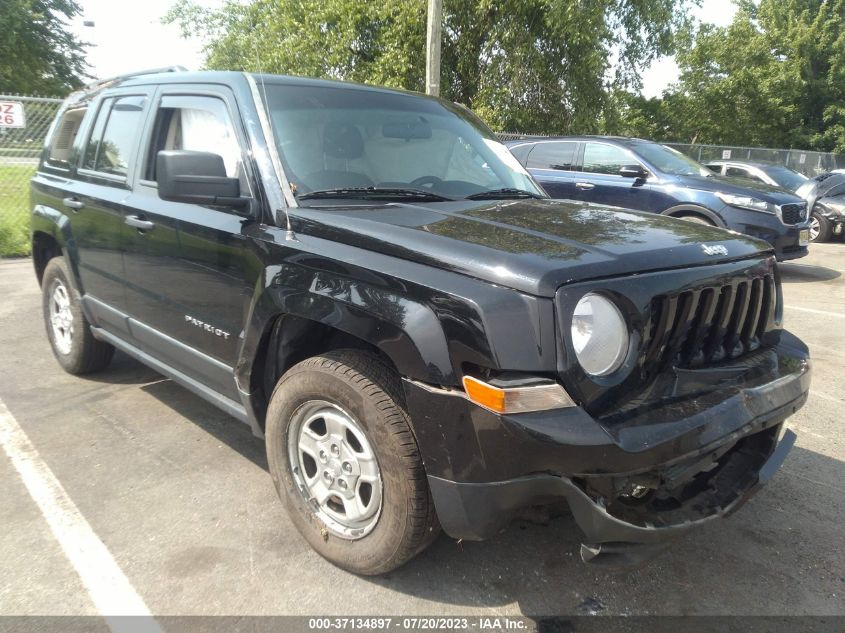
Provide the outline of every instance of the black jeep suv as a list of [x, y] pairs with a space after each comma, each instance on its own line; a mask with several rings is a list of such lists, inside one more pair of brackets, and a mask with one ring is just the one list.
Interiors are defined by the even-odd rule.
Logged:
[[446, 101], [394, 90], [298, 78], [230, 73], [167, 72], [112, 79], [69, 97], [58, 114], [32, 185], [33, 254], [50, 342], [58, 362], [72, 374], [104, 369], [116, 348], [147, 364], [249, 425], [266, 443], [270, 473], [296, 527], [317, 552], [346, 569], [365, 574], [386, 573], [424, 549], [442, 529], [453, 538], [482, 539], [498, 533], [521, 507], [566, 499], [585, 537], [581, 555], [587, 560], [637, 559], [660, 542], [733, 511], [775, 473], [795, 439], [783, 421], [805, 403], [810, 381], [808, 350], [781, 326], [782, 302], [778, 270], [770, 245], [719, 229], [651, 214], [548, 199], [522, 166], [471, 112]]

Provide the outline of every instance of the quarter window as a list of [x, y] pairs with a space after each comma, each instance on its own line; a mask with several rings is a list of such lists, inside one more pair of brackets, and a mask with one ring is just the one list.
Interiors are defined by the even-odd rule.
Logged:
[[128, 172], [129, 159], [134, 149], [142, 122], [142, 115], [146, 98], [142, 96], [128, 96], [108, 99], [102, 103], [85, 151], [83, 167], [96, 171], [125, 177]]
[[573, 169], [573, 165], [575, 161], [577, 147], [577, 143], [573, 142], [545, 142], [536, 144], [528, 156], [527, 165], [528, 168], [561, 170], [568, 171]]
[[51, 166], [65, 169], [69, 168], [75, 143], [80, 126], [87, 110], [85, 107], [69, 110], [65, 112], [55, 129], [50, 146], [49, 154], [46, 163]]
[[639, 164], [626, 150], [615, 146], [596, 143], [587, 143], [584, 150], [583, 167], [584, 172], [603, 174], [609, 174], [618, 175], [622, 167]]

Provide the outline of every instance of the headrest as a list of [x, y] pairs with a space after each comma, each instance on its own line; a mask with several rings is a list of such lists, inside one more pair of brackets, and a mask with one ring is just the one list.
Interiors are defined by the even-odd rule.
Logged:
[[329, 122], [324, 129], [323, 144], [323, 152], [327, 155], [335, 158], [344, 159], [352, 159], [359, 158], [363, 153], [363, 138], [359, 130], [354, 124], [338, 122]]

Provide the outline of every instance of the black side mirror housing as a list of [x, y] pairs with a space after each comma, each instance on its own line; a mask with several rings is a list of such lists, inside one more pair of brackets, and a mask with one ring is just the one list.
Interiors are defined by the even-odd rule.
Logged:
[[646, 179], [648, 176], [648, 172], [643, 168], [639, 165], [626, 165], [620, 169], [619, 173], [622, 177], [640, 179]]
[[240, 179], [227, 176], [224, 162], [222, 156], [208, 152], [181, 150], [164, 150], [157, 153], [156, 160], [156, 176], [159, 197], [165, 200], [202, 205], [226, 206], [241, 209], [249, 206], [249, 199], [240, 196]]

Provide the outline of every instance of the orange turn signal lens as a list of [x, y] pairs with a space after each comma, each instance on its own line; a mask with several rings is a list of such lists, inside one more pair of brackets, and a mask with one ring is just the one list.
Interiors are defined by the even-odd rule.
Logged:
[[470, 376], [464, 376], [462, 381], [466, 395], [470, 401], [496, 413], [506, 414], [545, 410], [574, 406], [573, 400], [559, 384], [546, 384], [509, 388], [500, 388]]

